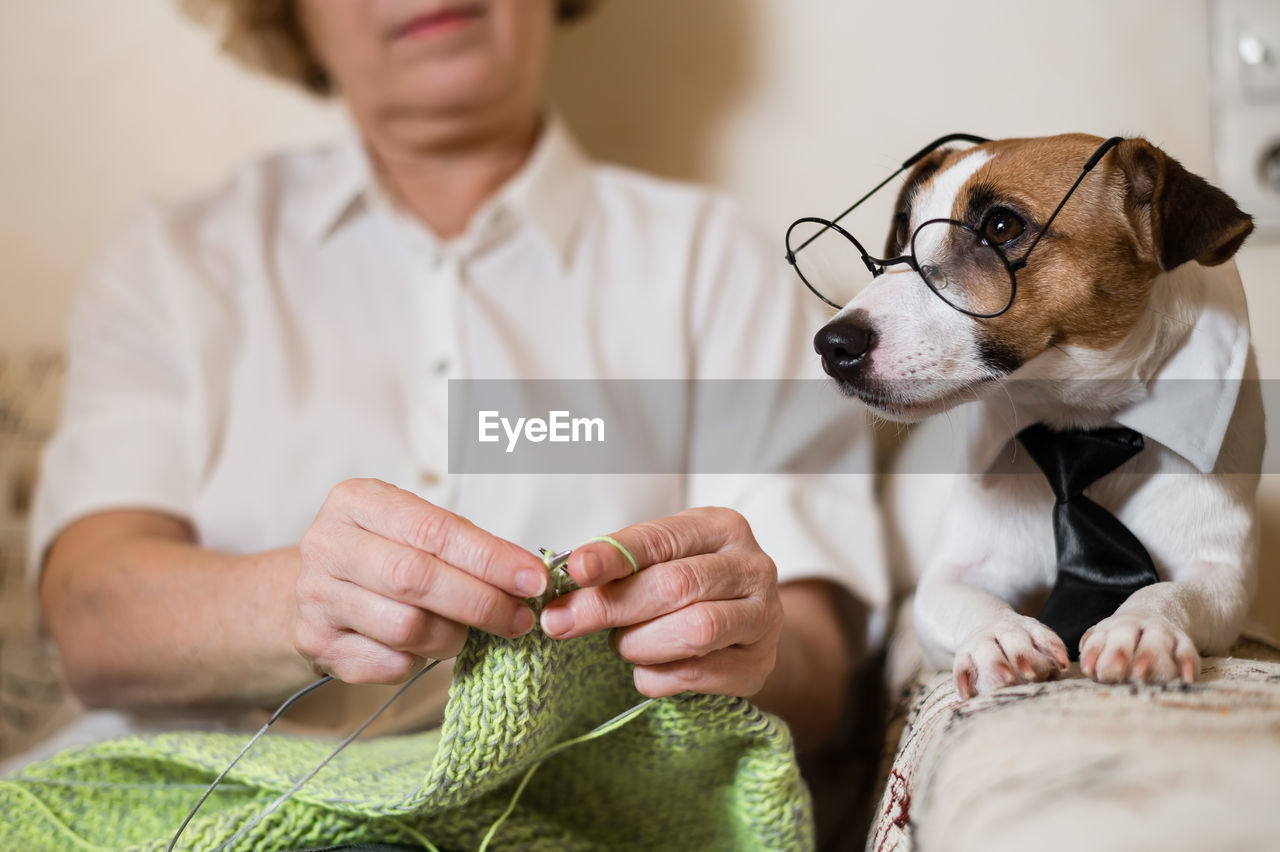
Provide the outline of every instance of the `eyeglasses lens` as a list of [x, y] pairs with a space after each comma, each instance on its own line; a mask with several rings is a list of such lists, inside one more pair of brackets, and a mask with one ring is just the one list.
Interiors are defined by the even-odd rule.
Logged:
[[863, 260], [860, 249], [839, 230], [814, 221], [801, 221], [796, 223], [788, 233], [787, 243], [797, 270], [810, 289], [830, 303], [840, 307], [848, 304], [873, 278]]
[[912, 250], [921, 276], [929, 287], [951, 306], [966, 313], [981, 316], [995, 315], [1003, 311], [1012, 301], [1014, 284], [1013, 275], [1001, 252], [969, 227], [953, 222], [935, 221], [926, 223], [917, 230], [912, 240]]

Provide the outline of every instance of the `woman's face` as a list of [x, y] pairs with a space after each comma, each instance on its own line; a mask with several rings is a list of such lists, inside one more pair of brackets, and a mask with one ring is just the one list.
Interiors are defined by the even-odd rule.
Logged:
[[298, 0], [299, 17], [310, 44], [358, 119], [465, 119], [469, 115], [533, 115], [539, 109], [546, 54], [554, 21], [554, 0]]

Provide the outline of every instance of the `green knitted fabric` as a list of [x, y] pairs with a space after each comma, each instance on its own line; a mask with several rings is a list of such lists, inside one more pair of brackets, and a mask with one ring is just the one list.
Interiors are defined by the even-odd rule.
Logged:
[[[629, 667], [609, 651], [606, 633], [558, 642], [534, 632], [516, 641], [474, 632], [456, 665], [443, 727], [432, 732], [356, 742], [232, 849], [282, 850], [362, 842], [433, 844], [441, 850], [473, 850], [506, 808], [520, 779], [551, 747], [591, 730], [639, 702]], [[688, 849], [812, 849], [811, 806], [784, 723], [740, 698], [688, 694], [659, 701], [621, 728], [551, 756], [542, 765], [490, 842], [491, 850]], [[67, 752], [0, 782], [0, 847], [17, 850], [135, 849], [162, 850], [205, 787], [239, 750], [245, 736], [189, 732], [130, 737]], [[260, 740], [205, 804], [179, 840], [179, 849], [214, 849], [332, 751], [333, 742], [269, 735]]]

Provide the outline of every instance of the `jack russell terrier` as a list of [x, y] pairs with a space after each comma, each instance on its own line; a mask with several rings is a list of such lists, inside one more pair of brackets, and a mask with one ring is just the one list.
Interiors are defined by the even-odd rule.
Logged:
[[[1230, 259], [1254, 227], [1232, 199], [1143, 139], [1102, 139], [1076, 135], [994, 141], [960, 135], [945, 137], [907, 160], [884, 258], [873, 257], [837, 220], [801, 219], [788, 230], [788, 257], [810, 289], [839, 311], [814, 339], [825, 370], [842, 389], [890, 420], [911, 422], [973, 400], [969, 466], [944, 509], [935, 552], [926, 565], [915, 596], [914, 623], [928, 661], [941, 668], [951, 665], [962, 698], [1014, 683], [1046, 681], [1078, 657], [1083, 673], [1103, 682], [1194, 681], [1201, 654], [1223, 654], [1238, 637], [1256, 586], [1256, 494], [1265, 436], [1242, 287]], [[1037, 446], [1074, 434], [1128, 448], [1105, 462], [1091, 462], [1078, 442], [1056, 453]], [[1095, 468], [1069, 495], [1050, 483], [1072, 467]], [[1067, 628], [1046, 627], [1050, 608]], [[973, 147], [948, 147], [956, 139], [980, 143]]]

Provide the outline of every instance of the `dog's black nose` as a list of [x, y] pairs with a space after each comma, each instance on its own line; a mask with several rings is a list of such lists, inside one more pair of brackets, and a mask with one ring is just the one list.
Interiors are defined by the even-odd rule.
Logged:
[[870, 325], [856, 317], [851, 317], [829, 324], [821, 329], [814, 338], [814, 348], [822, 357], [824, 370], [835, 379], [850, 379], [875, 344], [875, 334]]

